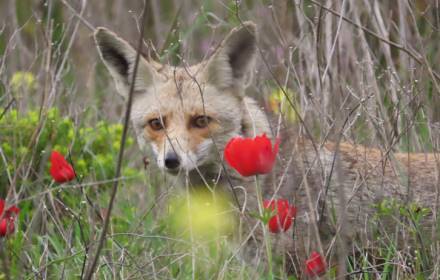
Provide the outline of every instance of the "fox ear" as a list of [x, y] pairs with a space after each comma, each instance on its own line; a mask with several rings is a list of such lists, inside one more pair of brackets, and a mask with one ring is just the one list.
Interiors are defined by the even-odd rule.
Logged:
[[257, 48], [257, 34], [256, 25], [252, 22], [244, 22], [241, 26], [234, 28], [224, 40], [218, 49], [208, 62], [205, 75], [208, 83], [215, 85], [217, 88], [222, 89], [237, 87], [242, 85], [247, 74], [249, 74], [255, 59]]
[[[132, 80], [136, 55], [136, 50], [127, 42], [114, 33], [103, 27], [99, 27], [94, 34], [95, 41], [101, 58], [111, 74], [115, 81], [117, 90], [122, 96], [127, 97], [129, 91], [129, 87]], [[141, 56], [138, 67], [135, 83], [135, 91], [140, 91], [152, 86], [155, 78], [156, 72], [150, 64]]]

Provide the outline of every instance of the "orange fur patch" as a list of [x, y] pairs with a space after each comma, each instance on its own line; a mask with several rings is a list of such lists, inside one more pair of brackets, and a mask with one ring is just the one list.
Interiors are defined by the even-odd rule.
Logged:
[[220, 129], [220, 125], [214, 120], [212, 120], [208, 125], [206, 128], [201, 128], [203, 129], [192, 127], [188, 129], [188, 135], [189, 143], [188, 148], [192, 151], [196, 151], [199, 145], [214, 134]]

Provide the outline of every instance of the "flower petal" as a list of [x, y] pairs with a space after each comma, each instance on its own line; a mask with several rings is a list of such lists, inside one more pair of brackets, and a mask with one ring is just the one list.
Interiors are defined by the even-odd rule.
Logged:
[[71, 180], [75, 178], [75, 173], [73, 168], [65, 159], [61, 154], [56, 151], [52, 151], [50, 159], [51, 163], [50, 170], [50, 174], [55, 181], [59, 183], [63, 183]]
[[6, 212], [6, 216], [10, 217], [12, 213], [13, 214], [18, 215], [20, 211], [20, 209], [14, 205], [10, 207], [6, 210], [5, 214]]
[[5, 204], [5, 201], [2, 199], [0, 199], [0, 218], [3, 213], [4, 208]]
[[317, 252], [313, 251], [310, 256], [310, 258], [306, 260], [306, 274], [310, 275], [311, 276], [317, 276], [321, 275], [326, 272], [326, 264], [323, 257]]
[[227, 144], [224, 150], [224, 156], [229, 165], [232, 167], [243, 176], [250, 176], [252, 175], [269, 173], [273, 167], [278, 149], [279, 141], [277, 141], [273, 150], [270, 139], [264, 134], [253, 138], [248, 138], [236, 137], [231, 139]]
[[284, 199], [280, 199], [276, 200], [263, 200], [263, 207], [266, 209], [271, 209], [273, 212], [276, 207], [275, 215], [269, 219], [268, 225], [270, 232], [277, 233], [281, 231], [286, 231], [292, 226], [293, 220], [296, 215], [296, 208], [289, 204], [288, 200]]

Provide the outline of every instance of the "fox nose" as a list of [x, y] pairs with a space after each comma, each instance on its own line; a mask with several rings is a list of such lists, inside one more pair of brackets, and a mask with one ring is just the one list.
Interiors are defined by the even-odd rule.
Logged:
[[175, 169], [179, 167], [180, 163], [180, 161], [176, 153], [168, 153], [166, 156], [166, 157], [164, 162], [167, 169]]

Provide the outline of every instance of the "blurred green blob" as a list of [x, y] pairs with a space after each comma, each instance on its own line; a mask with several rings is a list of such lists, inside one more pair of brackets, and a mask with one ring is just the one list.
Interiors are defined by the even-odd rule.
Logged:
[[189, 194], [172, 199], [169, 204], [169, 214], [168, 221], [171, 227], [176, 234], [182, 234], [186, 237], [192, 240], [197, 241], [216, 240], [224, 236], [230, 235], [233, 231], [235, 226], [235, 218], [230, 200], [226, 195], [218, 192], [214, 193], [206, 191], [194, 191]]
[[[295, 123], [298, 121], [296, 112], [289, 103], [285, 97], [283, 91], [279, 88], [275, 88], [269, 96], [269, 106], [272, 111], [277, 114], [281, 114], [285, 116], [289, 123]], [[288, 90], [286, 90], [287, 95], [289, 96], [297, 110], [300, 114], [300, 108], [299, 104], [295, 101], [295, 94]]]
[[8, 143], [5, 142], [1, 144], [1, 146], [3, 150], [3, 152], [7, 154], [11, 154], [13, 152], [12, 148], [9, 143]]
[[36, 89], [36, 80], [34, 74], [30, 72], [19, 71], [14, 73], [11, 79], [10, 84], [11, 88], [14, 93], [18, 93], [22, 91], [27, 92], [32, 91]]

